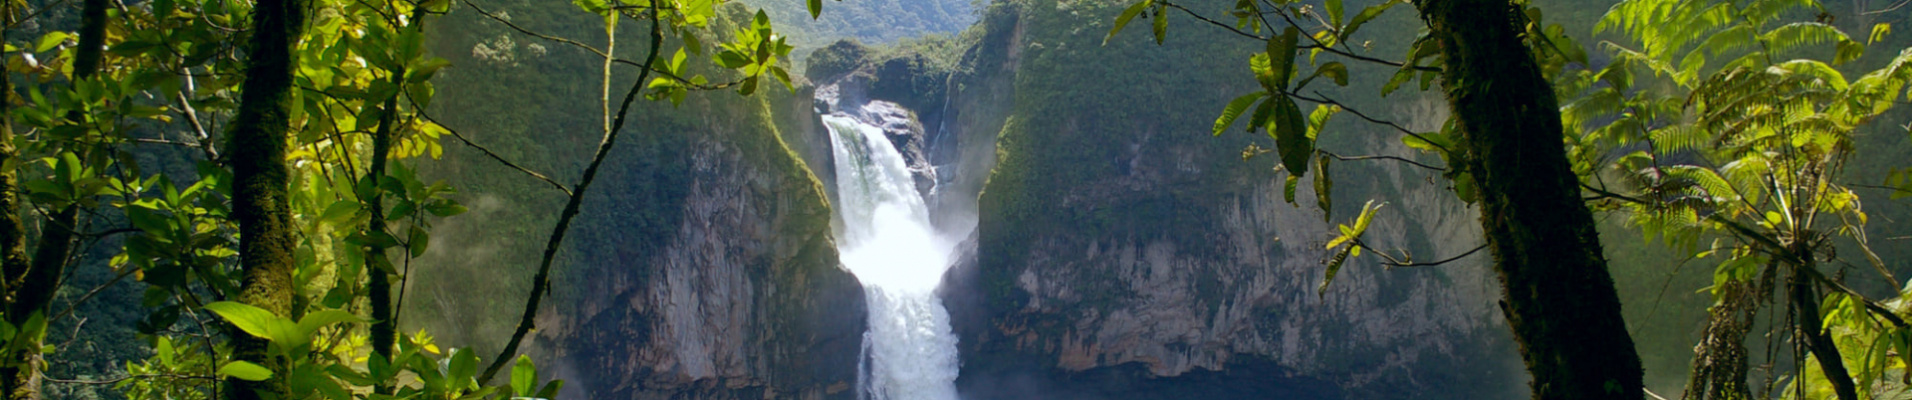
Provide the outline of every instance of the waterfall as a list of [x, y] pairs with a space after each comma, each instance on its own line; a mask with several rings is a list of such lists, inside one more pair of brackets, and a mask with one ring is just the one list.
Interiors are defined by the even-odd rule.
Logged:
[[865, 333], [862, 363], [859, 367], [859, 398], [877, 400], [957, 400], [954, 383], [959, 365], [955, 336], [951, 331], [948, 313], [934, 292], [945, 270], [950, 266], [953, 242], [936, 234], [930, 222], [930, 213], [915, 185], [903, 157], [885, 137], [881, 128], [839, 114], [823, 116], [835, 155], [839, 204], [835, 205], [843, 223], [837, 239], [842, 263], [864, 284], [869, 316], [869, 331]]

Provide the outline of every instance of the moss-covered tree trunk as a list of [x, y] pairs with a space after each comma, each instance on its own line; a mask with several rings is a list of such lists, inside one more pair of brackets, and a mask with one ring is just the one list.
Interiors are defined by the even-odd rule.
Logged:
[[1423, 0], [1416, 3], [1445, 57], [1443, 84], [1462, 133], [1468, 156], [1464, 166], [1480, 187], [1482, 223], [1504, 294], [1502, 307], [1532, 378], [1535, 399], [1642, 399], [1643, 369], [1622, 318], [1620, 303], [1605, 262], [1591, 213], [1581, 199], [1578, 183], [1565, 154], [1562, 125], [1556, 97], [1522, 39], [1523, 13], [1508, 0]]
[[[67, 205], [44, 217], [37, 246], [30, 259], [26, 256], [20, 207], [15, 196], [17, 177], [10, 170], [0, 187], [6, 191], [5, 205], [0, 205], [0, 211], [6, 214], [0, 228], [5, 254], [9, 292], [5, 309], [8, 322], [17, 327], [25, 325], [35, 313], [44, 313], [57, 291], [68, 267], [68, 256], [78, 235], [80, 210], [77, 204]], [[106, 0], [86, 0], [82, 6], [79, 44], [72, 66], [72, 79], [75, 83], [97, 77], [102, 62], [106, 30], [108, 4]], [[8, 380], [6, 398], [12, 400], [40, 400], [41, 372], [44, 366], [43, 354], [36, 350], [41, 349], [43, 336], [31, 335], [24, 337], [31, 342], [19, 346], [23, 351], [5, 355], [7, 368], [0, 368], [0, 375]], [[17, 150], [11, 147], [12, 135], [9, 127], [4, 139], [7, 144], [2, 157], [13, 158]], [[85, 115], [76, 111], [67, 116], [74, 123], [84, 123]], [[11, 93], [10, 81], [4, 93]]]
[[[292, 51], [303, 30], [305, 5], [303, 0], [260, 0], [255, 4], [253, 33], [240, 106], [231, 124], [227, 154], [235, 180], [232, 213], [240, 228], [240, 263], [243, 275], [239, 301], [282, 316], [294, 317], [294, 251], [296, 247], [288, 199], [289, 171], [286, 161], [289, 124], [287, 98], [292, 85], [294, 62]], [[281, 361], [268, 359], [266, 341], [232, 329], [235, 359], [252, 362], [272, 368], [275, 379], [259, 382], [228, 378], [227, 399], [242, 400], [283, 397], [285, 386], [277, 381], [286, 374]]]
[[1810, 247], [1802, 244], [1795, 244], [1790, 251], [1800, 259], [1792, 260], [1791, 267], [1793, 271], [1788, 281], [1788, 296], [1793, 305], [1796, 340], [1802, 340], [1805, 347], [1818, 362], [1822, 372], [1839, 400], [1860, 400], [1858, 392], [1849, 372], [1844, 365], [1836, 343], [1826, 330], [1820, 311], [1820, 295], [1815, 289], [1815, 280], [1809, 275], [1817, 265], [1811, 258]]
[[[26, 234], [22, 220], [20, 198], [16, 194], [21, 189], [15, 169], [0, 170], [0, 275], [0, 300], [9, 306], [0, 308], [4, 310], [13, 303], [13, 295], [16, 284], [28, 270], [30, 261], [27, 255]], [[15, 398], [15, 388], [32, 386], [24, 384], [34, 376], [31, 372], [15, 366], [15, 360], [21, 360], [20, 355], [6, 354], [5, 366], [0, 367], [0, 394], [10, 398]], [[18, 156], [17, 149], [13, 146], [14, 136], [11, 123], [10, 99], [0, 99], [0, 164], [8, 163]], [[0, 94], [10, 97], [13, 92], [9, 74], [0, 73]], [[13, 2], [6, 2], [0, 15], [12, 15]], [[22, 376], [23, 371], [30, 373]]]

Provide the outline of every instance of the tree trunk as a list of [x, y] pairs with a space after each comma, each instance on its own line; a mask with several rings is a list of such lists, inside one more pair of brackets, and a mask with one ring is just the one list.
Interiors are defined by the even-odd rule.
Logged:
[[[1822, 372], [1840, 400], [1859, 400], [1859, 395], [1849, 372], [1845, 367], [1836, 344], [1826, 331], [1820, 313], [1820, 297], [1814, 289], [1814, 282], [1803, 269], [1815, 268], [1815, 264], [1808, 259], [1793, 265], [1794, 271], [1788, 283], [1788, 292], [1795, 314], [1795, 327], [1798, 334], [1796, 340], [1802, 340], [1806, 347], [1818, 362]], [[1794, 379], [1804, 379], [1803, 375]], [[1798, 250], [1806, 250], [1801, 246]]]
[[1443, 86], [1463, 134], [1463, 146], [1468, 153], [1463, 166], [1480, 188], [1482, 223], [1504, 294], [1501, 306], [1533, 379], [1532, 388], [1536, 399], [1642, 399], [1643, 369], [1621, 315], [1621, 307], [1601, 249], [1591, 212], [1586, 208], [1565, 154], [1562, 125], [1555, 95], [1522, 39], [1523, 13], [1508, 0], [1422, 0], [1415, 3], [1445, 56]]
[[[15, 169], [0, 170], [0, 274], [0, 300], [8, 307], [0, 307], [2, 311], [13, 305], [14, 291], [28, 270], [30, 261], [27, 255], [26, 232], [22, 220], [20, 198], [15, 194], [21, 189]], [[13, 145], [14, 135], [11, 129], [10, 98], [13, 91], [9, 74], [0, 73], [0, 95], [7, 98], [0, 98], [0, 165], [9, 162], [18, 157], [17, 150]], [[29, 369], [8, 366], [0, 368], [0, 395], [15, 399], [16, 388], [35, 387], [30, 381], [37, 376]], [[6, 361], [10, 366], [14, 360], [20, 360], [25, 355], [5, 354]], [[12, 1], [4, 4], [5, 12], [0, 15], [12, 15]]]
[[[368, 244], [364, 249], [368, 278], [367, 287], [372, 317], [370, 332], [371, 346], [376, 356], [391, 361], [396, 334], [391, 291], [392, 287], [390, 276], [393, 272], [384, 246], [379, 244]], [[392, 126], [395, 122], [397, 113], [396, 96], [383, 103], [384, 111], [373, 138], [373, 151], [370, 169], [362, 179], [371, 179], [375, 182], [384, 177], [392, 144]], [[378, 232], [387, 229], [383, 207], [383, 189], [375, 189], [365, 205], [371, 212], [366, 232]], [[391, 394], [391, 382], [378, 382], [374, 387], [375, 394]], [[402, 85], [405, 73], [402, 67], [393, 73], [393, 83]]]
[[[232, 213], [240, 228], [240, 263], [243, 273], [239, 301], [285, 317], [294, 317], [294, 251], [296, 247], [288, 200], [289, 170], [285, 162], [289, 125], [287, 99], [292, 84], [293, 60], [292, 50], [304, 27], [305, 3], [301, 0], [260, 0], [255, 4], [253, 34], [249, 50], [248, 68], [242, 88], [242, 100], [229, 132], [228, 157], [235, 180]], [[273, 379], [257, 383], [229, 377], [227, 399], [246, 400], [266, 398], [283, 398], [285, 370], [283, 361], [268, 359], [266, 341], [236, 330], [230, 330], [234, 345], [234, 359], [256, 363], [274, 370]]]
[[[30, 260], [26, 259], [24, 238], [21, 234], [21, 209], [14, 195], [18, 178], [9, 171], [0, 188], [6, 190], [6, 204], [0, 208], [6, 215], [0, 238], [4, 243], [10, 291], [6, 303], [7, 322], [19, 327], [25, 324], [33, 314], [44, 312], [54, 297], [68, 266], [68, 256], [77, 237], [80, 211], [77, 204], [66, 206], [47, 216], [42, 226], [38, 245]], [[86, 0], [82, 6], [79, 44], [73, 64], [72, 78], [75, 83], [96, 77], [102, 63], [107, 17], [107, 0]], [[40, 352], [42, 335], [29, 335], [20, 353], [4, 355], [10, 367], [0, 371], [0, 375], [8, 379], [6, 398], [13, 400], [34, 400], [42, 397], [39, 391], [44, 360]], [[11, 148], [10, 124], [5, 139], [8, 144], [4, 151], [8, 159], [15, 156], [16, 149]], [[76, 110], [67, 115], [75, 123], [83, 123], [85, 115]], [[6, 94], [12, 93], [9, 81]]]

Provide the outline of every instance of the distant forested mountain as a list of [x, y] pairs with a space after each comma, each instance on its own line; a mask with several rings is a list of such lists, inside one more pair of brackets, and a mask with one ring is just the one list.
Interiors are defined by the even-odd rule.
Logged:
[[966, 28], [976, 21], [974, 9], [986, 4], [989, 0], [842, 0], [826, 1], [820, 18], [812, 19], [803, 1], [789, 0], [741, 0], [752, 7], [765, 9], [779, 30], [791, 35], [799, 47], [808, 48], [820, 47], [840, 38], [854, 38], [866, 43], [886, 43], [930, 33], [954, 33]]

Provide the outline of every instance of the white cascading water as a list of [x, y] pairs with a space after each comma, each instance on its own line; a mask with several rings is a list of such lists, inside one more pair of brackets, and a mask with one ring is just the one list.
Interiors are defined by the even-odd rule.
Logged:
[[876, 400], [957, 400], [954, 383], [959, 366], [955, 337], [950, 328], [948, 313], [934, 292], [951, 261], [952, 243], [934, 232], [925, 203], [915, 186], [904, 159], [879, 128], [839, 114], [822, 117], [831, 134], [836, 166], [839, 203], [836, 208], [844, 222], [837, 242], [842, 263], [864, 284], [869, 316], [869, 331], [865, 333], [858, 398]]

